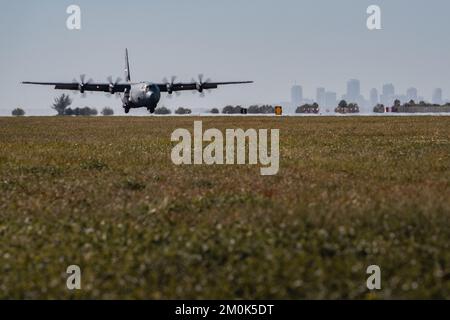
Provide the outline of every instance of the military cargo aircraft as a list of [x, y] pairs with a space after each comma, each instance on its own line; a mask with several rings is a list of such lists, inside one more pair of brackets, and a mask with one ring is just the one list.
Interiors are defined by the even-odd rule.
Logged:
[[80, 81], [74, 80], [70, 82], [22, 82], [22, 84], [45, 85], [55, 86], [55, 89], [68, 90], [73, 90], [78, 91], [84, 96], [86, 92], [104, 92], [110, 95], [121, 95], [123, 106], [125, 113], [129, 113], [130, 109], [143, 107], [147, 108], [150, 113], [154, 113], [161, 96], [161, 92], [167, 92], [170, 96], [174, 93], [179, 94], [180, 91], [197, 90], [203, 97], [205, 91], [218, 88], [220, 85], [243, 84], [253, 83], [253, 81], [213, 82], [208, 79], [203, 81], [203, 75], [198, 75], [198, 81], [193, 80], [187, 83], [179, 82], [175, 82], [176, 77], [172, 77], [170, 81], [164, 79], [163, 83], [141, 82], [131, 82], [128, 54], [127, 48], [125, 51], [125, 71], [126, 83], [119, 78], [115, 81], [110, 76], [107, 83], [96, 83], [91, 79], [85, 82], [85, 75], [80, 75]]

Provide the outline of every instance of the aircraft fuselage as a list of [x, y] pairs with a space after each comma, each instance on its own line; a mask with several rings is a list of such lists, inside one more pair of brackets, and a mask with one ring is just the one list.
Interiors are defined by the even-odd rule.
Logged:
[[132, 108], [139, 108], [144, 107], [148, 109], [152, 114], [160, 100], [161, 94], [159, 87], [157, 85], [147, 82], [139, 82], [141, 83], [132, 84], [130, 90], [129, 94], [125, 93], [123, 100], [125, 111], [126, 111]]

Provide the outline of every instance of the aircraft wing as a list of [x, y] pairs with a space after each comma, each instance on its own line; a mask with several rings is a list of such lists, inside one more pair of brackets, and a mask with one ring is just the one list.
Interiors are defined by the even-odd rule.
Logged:
[[[54, 86], [55, 89], [66, 90], [74, 90], [81, 91], [80, 88], [84, 91], [111, 92], [111, 83], [94, 83], [92, 82], [81, 84], [77, 82], [22, 82], [22, 84], [44, 85], [49, 86]], [[130, 84], [126, 84], [116, 83], [113, 87], [114, 92], [123, 92], [130, 89]]]
[[207, 82], [201, 83], [197, 82], [183, 83], [161, 83], [157, 84], [161, 92], [178, 91], [200, 90], [198, 89], [200, 88], [206, 90], [219, 88], [217, 87], [223, 85], [248, 84], [253, 83], [253, 81], [235, 81], [233, 82]]

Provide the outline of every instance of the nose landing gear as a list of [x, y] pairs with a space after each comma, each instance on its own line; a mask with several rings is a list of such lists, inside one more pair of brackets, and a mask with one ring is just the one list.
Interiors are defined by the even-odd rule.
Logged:
[[128, 89], [125, 89], [123, 99], [122, 98], [123, 106], [124, 110], [126, 114], [128, 114], [130, 110], [130, 93]]

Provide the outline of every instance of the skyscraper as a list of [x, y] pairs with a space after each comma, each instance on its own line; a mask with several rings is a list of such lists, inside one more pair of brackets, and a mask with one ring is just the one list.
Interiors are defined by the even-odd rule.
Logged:
[[394, 101], [395, 91], [394, 85], [392, 84], [384, 84], [382, 90], [382, 94], [380, 99], [382, 104], [383, 104], [386, 106], [392, 106]]
[[319, 105], [320, 106], [324, 106], [326, 101], [326, 97], [325, 92], [326, 94], [325, 88], [320, 87], [322, 88], [317, 88], [316, 93], [316, 101]]
[[439, 105], [443, 103], [442, 94], [442, 89], [440, 88], [438, 88], [434, 90], [432, 97], [432, 103], [435, 104], [439, 104]]
[[352, 79], [347, 82], [347, 92], [346, 96], [348, 101], [346, 102], [358, 102], [359, 99], [360, 101], [360, 81], [356, 79]]
[[298, 85], [294, 85], [291, 89], [291, 102], [293, 107], [296, 107], [301, 105], [303, 100], [303, 89], [302, 87]]
[[415, 102], [418, 102], [418, 92], [416, 88], [412, 87], [407, 89], [406, 96], [408, 102], [412, 100]]
[[333, 109], [337, 106], [337, 94], [334, 92], [327, 91], [326, 93], [325, 91], [325, 103], [324, 105], [326, 108]]
[[379, 98], [378, 91], [376, 88], [372, 88], [370, 92], [370, 103], [371, 107], [372, 107], [376, 106], [379, 102]]

